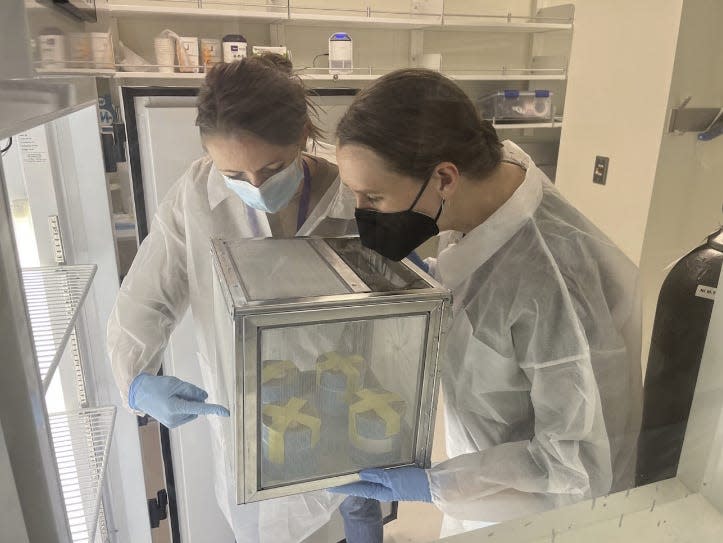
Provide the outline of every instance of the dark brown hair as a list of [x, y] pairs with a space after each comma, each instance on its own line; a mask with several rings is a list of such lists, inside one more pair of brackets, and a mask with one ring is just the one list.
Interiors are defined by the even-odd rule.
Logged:
[[502, 157], [502, 146], [490, 122], [482, 120], [475, 106], [463, 91], [452, 81], [437, 72], [419, 69], [403, 69], [388, 74], [360, 93], [342, 118], [337, 129], [338, 146], [352, 143], [368, 147], [382, 157], [395, 172], [425, 181], [438, 164], [445, 161], [453, 162], [460, 172], [475, 178], [485, 178], [498, 166]]
[[300, 79], [294, 75], [292, 63], [283, 56], [275, 54], [265, 54], [248, 58], [232, 63], [215, 65], [207, 74], [199, 92], [196, 122], [202, 137], [216, 135], [233, 137], [250, 133], [272, 144], [279, 145], [288, 145], [299, 141], [304, 127], [308, 127], [310, 138], [315, 139], [319, 134], [319, 130], [311, 120], [309, 112], [315, 113], [314, 106], [309, 100], [304, 86]]

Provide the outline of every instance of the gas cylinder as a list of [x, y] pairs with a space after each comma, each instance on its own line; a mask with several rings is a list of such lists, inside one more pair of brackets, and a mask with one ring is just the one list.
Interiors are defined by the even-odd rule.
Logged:
[[663, 283], [658, 300], [644, 386], [644, 403], [642, 423], [638, 444], [636, 484], [640, 486], [676, 476], [687, 424], [704, 349], [723, 260], [723, 228], [706, 238], [707, 242], [693, 250], [675, 264]]

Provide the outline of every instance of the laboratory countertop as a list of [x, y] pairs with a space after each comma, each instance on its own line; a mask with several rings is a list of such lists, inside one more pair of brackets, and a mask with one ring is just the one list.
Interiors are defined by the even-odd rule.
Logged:
[[439, 540], [445, 543], [478, 543], [482, 541], [496, 543], [626, 543], [630, 542], [641, 543], [720, 543], [723, 532], [723, 514], [700, 493], [691, 493], [679, 479], [672, 479], [603, 498], [583, 502], [567, 508], [519, 519]]

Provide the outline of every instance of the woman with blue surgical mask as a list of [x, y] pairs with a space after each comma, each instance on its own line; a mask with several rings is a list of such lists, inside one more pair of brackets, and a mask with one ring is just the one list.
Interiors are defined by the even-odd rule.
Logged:
[[283, 167], [283, 165], [272, 168], [271, 171], [277, 171], [258, 186], [243, 178], [224, 176], [227, 186], [236, 193], [248, 205], [256, 209], [269, 213], [276, 213], [288, 204], [295, 193], [301, 181], [307, 179], [309, 166], [300, 156], [294, 158], [288, 166]]
[[[328, 236], [356, 233], [354, 221], [344, 214], [343, 195], [336, 165], [304, 152], [307, 140], [317, 138], [318, 132], [310, 117], [311, 106], [302, 82], [292, 74], [291, 62], [274, 54], [216, 66], [208, 73], [199, 93], [197, 123], [207, 155], [193, 163], [162, 200], [150, 230], [124, 280], [108, 324], [107, 338], [110, 360], [119, 390], [126, 405], [137, 413], [148, 414], [171, 429], [204, 415], [212, 430], [213, 466], [199, 466], [215, 478], [216, 499], [237, 541], [287, 543], [302, 541], [328, 522], [333, 511], [338, 507], [363, 542], [382, 534], [378, 501], [334, 496], [326, 492], [309, 493], [245, 505], [236, 505], [231, 443], [224, 443], [223, 425], [229, 424], [229, 401], [216, 358], [211, 260], [209, 256], [209, 238], [293, 237], [301, 231]], [[191, 306], [203, 383], [192, 384], [168, 375], [158, 375], [164, 350], [176, 325]]]
[[435, 71], [403, 70], [386, 75], [358, 95], [337, 126], [337, 159], [342, 180], [357, 196], [356, 220], [363, 244], [397, 261], [440, 232], [436, 256], [427, 260], [428, 271], [453, 293], [452, 320], [440, 360], [448, 459], [426, 470], [411, 465], [395, 469], [362, 471], [360, 482], [340, 487], [336, 492], [382, 500], [432, 501], [444, 513], [443, 536], [625, 490], [633, 485], [641, 405], [640, 316], [636, 266], [592, 223], [567, 202], [529, 156], [511, 141], [500, 142], [492, 125], [481, 119], [475, 106], [456, 84]]

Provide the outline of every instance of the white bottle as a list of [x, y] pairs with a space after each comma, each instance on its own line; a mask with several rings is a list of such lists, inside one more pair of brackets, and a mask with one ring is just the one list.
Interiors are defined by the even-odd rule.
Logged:
[[201, 46], [201, 64], [206, 71], [215, 65], [221, 63], [222, 59], [222, 43], [220, 39], [210, 38], [203, 38], [200, 40]]
[[246, 39], [241, 35], [238, 34], [234, 35], [227, 35], [222, 38], [223, 56], [223, 62], [228, 63], [241, 60], [247, 57], [247, 49], [248, 45]]
[[42, 67], [49, 69], [61, 69], [65, 67], [66, 53], [66, 46], [65, 37], [62, 32], [56, 28], [46, 28], [38, 38], [40, 57]]
[[96, 69], [114, 69], [114, 59], [111, 36], [110, 32], [90, 32], [91, 42], [91, 46], [93, 61]]
[[351, 36], [344, 32], [333, 33], [329, 40], [329, 74], [346, 74], [353, 73], [353, 49]]
[[199, 45], [197, 37], [179, 37], [177, 54], [179, 61], [179, 71], [187, 73], [195, 73], [199, 72]]
[[158, 71], [162, 73], [173, 73], [176, 56], [176, 51], [174, 47], [174, 39], [167, 37], [156, 37], [154, 40], [154, 46], [156, 61], [157, 66], [158, 64]]

